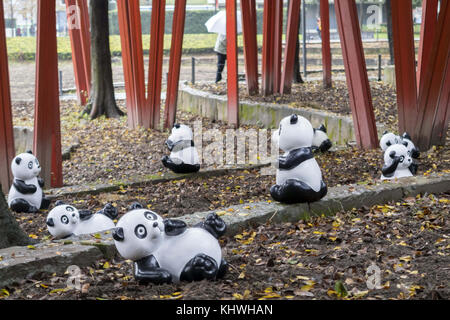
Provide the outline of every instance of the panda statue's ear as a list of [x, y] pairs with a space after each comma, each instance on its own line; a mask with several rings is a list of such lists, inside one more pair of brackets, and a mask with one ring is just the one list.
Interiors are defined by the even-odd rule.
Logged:
[[406, 132], [404, 132], [402, 136], [402, 138], [406, 139], [411, 140], [411, 139], [410, 135]]
[[26, 152], [26, 153], [31, 154], [32, 154], [34, 153], [30, 150], [29, 150], [27, 151]]
[[20, 165], [20, 164], [22, 160], [20, 157], [16, 157], [15, 159], [15, 163], [18, 165]]
[[298, 122], [298, 118], [297, 114], [293, 114], [290, 119], [290, 124], [292, 125], [297, 123]]
[[325, 126], [323, 125], [325, 124], [321, 124], [321, 126], [317, 129], [324, 132], [325, 133], [327, 133], [327, 130]]
[[55, 206], [65, 205], [67, 203], [63, 202], [65, 201], [59, 200], [55, 202]]
[[383, 135], [386, 135], [388, 132], [386, 129], [383, 133]]
[[129, 207], [128, 210], [131, 211], [139, 209], [143, 209], [144, 208], [143, 205], [138, 202], [136, 202], [132, 203]]
[[174, 128], [180, 129], [178, 128], [180, 128], [180, 124], [178, 123], [177, 122], [174, 126]]
[[389, 155], [391, 159], [392, 158], [393, 159], [395, 157], [396, 153], [395, 151], [391, 151]]

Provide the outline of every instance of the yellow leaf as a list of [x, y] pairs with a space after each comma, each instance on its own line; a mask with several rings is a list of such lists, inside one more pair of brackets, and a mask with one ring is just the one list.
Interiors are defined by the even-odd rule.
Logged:
[[241, 279], [245, 278], [245, 272], [241, 272], [239, 276], [238, 275], [238, 279]]
[[109, 269], [110, 267], [110, 265], [108, 261], [104, 263], [103, 266], [104, 269]]
[[28, 245], [27, 248], [31, 250], [35, 250], [36, 249], [35, 246], [31, 245]]

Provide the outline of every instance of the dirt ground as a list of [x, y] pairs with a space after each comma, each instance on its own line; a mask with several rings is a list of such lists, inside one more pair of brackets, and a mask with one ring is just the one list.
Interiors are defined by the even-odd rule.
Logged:
[[4, 288], [0, 295], [4, 299], [86, 299], [90, 300], [119, 299], [123, 300], [136, 299], [212, 299], [358, 299], [449, 299], [450, 254], [450, 193], [406, 198], [398, 202], [340, 213], [330, 218], [316, 218], [296, 223], [268, 224], [248, 229], [233, 237], [224, 237], [221, 241], [224, 258], [229, 262], [229, 270], [224, 279], [211, 282], [204, 281], [193, 283], [184, 282], [168, 285], [139, 285], [132, 276], [132, 262], [118, 257], [109, 261], [103, 260], [90, 267], [82, 268], [81, 291], [66, 288], [68, 274], [60, 274], [32, 279], [25, 279], [20, 283]]

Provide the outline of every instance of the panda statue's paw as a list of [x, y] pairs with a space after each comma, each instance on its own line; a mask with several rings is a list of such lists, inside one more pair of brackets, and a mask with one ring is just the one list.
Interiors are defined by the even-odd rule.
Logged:
[[109, 203], [107, 203], [103, 209], [98, 212], [99, 213], [104, 215], [108, 217], [112, 220], [116, 219], [118, 216], [118, 211], [116, 207]]
[[51, 200], [47, 198], [44, 197], [42, 200], [40, 209], [45, 210], [49, 209], [51, 202]]
[[187, 263], [180, 276], [180, 281], [190, 281], [188, 282], [196, 281], [200, 281], [204, 279], [211, 280], [215, 278], [218, 272], [218, 268], [217, 264], [215, 260], [209, 256], [204, 254], [198, 254], [192, 259]]
[[224, 235], [226, 231], [226, 227], [227, 227], [224, 221], [218, 215], [214, 213], [209, 213], [211, 214], [208, 214], [204, 222], [200, 223], [198, 226], [203, 228], [209, 232], [217, 239]]
[[23, 199], [14, 199], [10, 204], [10, 209], [15, 212], [18, 213], [35, 213], [39, 212], [39, 209], [36, 207], [30, 204], [30, 203]]
[[298, 203], [309, 203], [317, 201], [324, 197], [327, 193], [327, 187], [325, 183], [321, 180], [321, 187], [319, 191], [314, 191], [310, 186], [303, 182], [297, 179], [288, 179], [284, 184], [280, 185], [273, 185], [270, 190], [270, 194], [275, 200], [280, 202], [289, 204]]

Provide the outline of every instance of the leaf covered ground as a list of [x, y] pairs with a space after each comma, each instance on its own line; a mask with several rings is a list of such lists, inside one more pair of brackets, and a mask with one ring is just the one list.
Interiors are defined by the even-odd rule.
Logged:
[[450, 193], [405, 198], [397, 202], [392, 202], [385, 205], [342, 212], [333, 217], [321, 217], [295, 223], [269, 224], [247, 229], [232, 237], [225, 237], [221, 240], [224, 256], [231, 266], [224, 279], [212, 282], [203, 281], [195, 283], [184, 282], [168, 285], [139, 285], [132, 276], [132, 263], [121, 259], [103, 260], [90, 267], [82, 268], [81, 290], [67, 289], [68, 274], [56, 274], [33, 279], [25, 279], [20, 283], [1, 289], [0, 298], [7, 299], [181, 299], [450, 299], [449, 281], [450, 277]]

